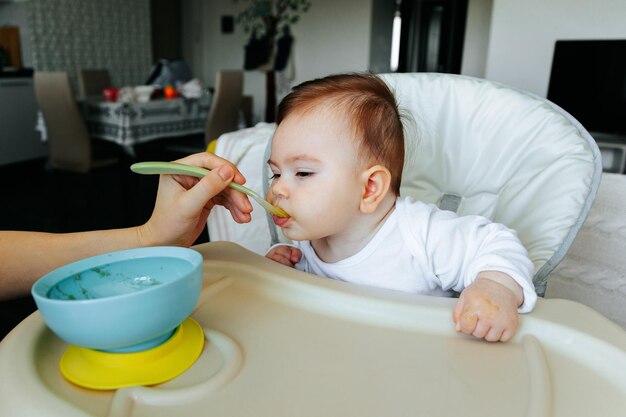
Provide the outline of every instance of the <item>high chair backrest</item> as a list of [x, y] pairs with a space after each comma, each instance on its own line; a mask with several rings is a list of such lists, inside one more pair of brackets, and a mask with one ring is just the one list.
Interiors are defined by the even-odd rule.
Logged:
[[562, 260], [588, 213], [598, 188], [602, 169], [600, 153], [592, 137], [574, 118], [553, 103], [532, 94], [489, 81], [451, 74], [415, 73], [411, 74], [388, 74], [382, 76], [396, 95], [400, 108], [408, 114], [410, 119], [405, 126], [407, 148], [401, 193], [455, 212], [461, 215], [478, 214], [514, 229], [527, 249], [535, 267], [534, 283], [538, 294], [544, 295], [548, 274]]
[[[529, 93], [489, 81], [451, 74], [415, 73], [411, 74], [388, 74], [382, 76], [395, 93], [402, 111], [406, 114], [405, 133], [407, 146], [401, 193], [464, 215], [478, 214], [514, 229], [527, 249], [535, 267], [534, 283], [538, 294], [544, 295], [548, 275], [564, 256], [586, 217], [596, 194], [602, 170], [600, 153], [592, 137], [573, 117], [549, 101]], [[223, 135], [218, 142], [218, 155], [234, 160], [248, 178], [270, 178], [266, 162], [274, 125], [266, 125]], [[232, 240], [262, 255], [272, 242], [280, 241], [280, 234], [260, 208], [254, 211], [252, 223], [239, 226], [216, 206], [209, 218], [209, 232], [212, 240]], [[263, 188], [255, 191], [267, 194], [267, 182], [261, 181]]]

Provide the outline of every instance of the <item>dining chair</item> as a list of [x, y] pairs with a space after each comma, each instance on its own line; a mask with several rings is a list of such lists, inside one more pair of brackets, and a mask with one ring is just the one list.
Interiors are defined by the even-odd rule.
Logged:
[[208, 117], [205, 132], [205, 145], [207, 145], [214, 139], [218, 138], [221, 134], [237, 130], [238, 126], [239, 114], [242, 105], [243, 93], [243, 71], [218, 71], [216, 75], [216, 84], [211, 106]]
[[107, 69], [81, 69], [78, 74], [79, 86], [79, 93], [81, 97], [96, 96], [102, 95], [102, 91], [106, 88], [112, 85], [109, 72]]
[[216, 75], [216, 83], [205, 127], [204, 142], [201, 146], [193, 145], [174, 145], [166, 147], [170, 151], [189, 154], [205, 151], [209, 148], [210, 143], [224, 133], [235, 131], [239, 128], [239, 113], [243, 111], [245, 119], [251, 119], [251, 98], [245, 98], [243, 95], [243, 71], [230, 70], [228, 71], [218, 71]]
[[254, 97], [251, 95], [243, 95], [241, 102], [241, 111], [245, 125], [245, 127], [253, 127], [253, 103]]
[[48, 164], [50, 168], [84, 173], [98, 167], [116, 162], [116, 158], [94, 159], [91, 139], [88, 132], [87, 127], [74, 96], [72, 90], [67, 72], [41, 72], [37, 71], [34, 75], [35, 92], [38, 105], [43, 115], [46, 126], [49, 145], [49, 157]]

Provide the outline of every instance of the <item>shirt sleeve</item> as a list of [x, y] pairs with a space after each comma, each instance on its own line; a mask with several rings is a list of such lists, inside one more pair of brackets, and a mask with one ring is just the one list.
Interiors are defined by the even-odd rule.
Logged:
[[524, 313], [532, 311], [536, 303], [537, 297], [532, 280], [534, 267], [525, 248], [519, 240], [515, 231], [481, 216], [457, 216], [454, 212], [440, 210], [433, 205], [424, 205], [415, 221], [414, 235], [436, 277], [440, 280], [442, 289], [460, 292], [476, 280], [478, 274], [483, 271], [497, 271], [507, 274], [523, 288], [524, 300], [518, 311]]

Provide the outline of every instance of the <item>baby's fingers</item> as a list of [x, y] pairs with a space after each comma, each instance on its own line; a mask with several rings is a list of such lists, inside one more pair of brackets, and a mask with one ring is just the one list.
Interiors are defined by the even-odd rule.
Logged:
[[300, 250], [296, 248], [290, 247], [290, 259], [293, 264], [295, 264], [299, 262], [301, 258], [302, 255]]
[[461, 317], [457, 325], [457, 330], [463, 333], [468, 334], [473, 334], [475, 330], [478, 323], [478, 316], [474, 313], [465, 311], [467, 312], [462, 313]]
[[467, 304], [465, 295], [462, 293], [453, 310], [453, 320], [456, 325], [455, 327], [457, 332], [461, 332], [467, 334], [473, 334], [476, 328], [478, 321], [478, 314]]
[[455, 323], [457, 331], [459, 331], [459, 322], [462, 310], [464, 306], [464, 302], [462, 298], [460, 298], [456, 303], [453, 310], [453, 322]]
[[275, 253], [273, 254], [268, 254], [268, 256], [267, 257], [277, 262], [290, 267], [293, 267], [294, 265], [290, 260], [290, 259], [281, 254]]
[[285, 265], [292, 267], [298, 262], [300, 257], [300, 253], [298, 249], [287, 246], [278, 246], [270, 251], [266, 256], [268, 258]]
[[515, 333], [515, 330], [511, 330], [507, 329], [502, 332], [502, 334], [499, 340], [503, 342], [507, 342], [508, 341], [512, 338]]
[[487, 336], [491, 334], [493, 329], [494, 333], [496, 333], [496, 332], [492, 327], [490, 323], [484, 320], [481, 320], [478, 316], [478, 320], [474, 330], [472, 333], [472, 335], [478, 338], [484, 338], [488, 341]]
[[484, 337], [485, 340], [491, 342], [496, 342], [500, 341], [505, 342], [509, 340], [510, 336], [509, 337], [505, 340], [503, 336], [506, 332], [509, 336], [510, 334], [511, 333], [507, 331], [503, 331], [503, 329], [496, 327], [492, 327], [489, 331]]

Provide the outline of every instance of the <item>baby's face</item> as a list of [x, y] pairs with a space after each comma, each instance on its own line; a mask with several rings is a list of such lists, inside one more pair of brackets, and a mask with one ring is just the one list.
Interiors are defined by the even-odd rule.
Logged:
[[317, 108], [309, 112], [292, 114], [280, 123], [273, 138], [269, 163], [273, 174], [272, 184], [267, 199], [287, 211], [292, 217], [288, 219], [273, 218], [287, 238], [294, 240], [315, 240], [339, 234], [349, 228], [357, 218], [362, 191], [361, 186], [361, 170], [357, 158], [357, 148], [353, 136], [352, 130], [339, 109]]

